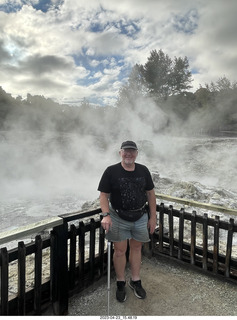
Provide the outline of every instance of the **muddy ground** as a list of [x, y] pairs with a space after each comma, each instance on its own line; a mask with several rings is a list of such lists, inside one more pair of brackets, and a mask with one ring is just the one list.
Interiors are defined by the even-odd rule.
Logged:
[[[132, 290], [127, 285], [127, 300], [122, 303], [117, 302], [115, 296], [116, 284], [115, 275], [111, 273], [110, 309], [109, 318], [114, 319], [134, 319], [138, 316], [237, 316], [237, 310], [236, 306], [237, 300], [237, 285], [231, 282], [217, 278], [170, 259], [165, 257], [161, 257], [157, 258], [153, 257], [150, 259], [143, 257], [141, 272], [141, 277], [143, 285], [147, 292], [147, 297], [143, 300], [136, 298]], [[71, 298], [69, 302], [69, 316], [100, 316], [99, 319], [108, 318], [108, 300], [107, 277], [103, 277], [100, 281], [83, 292]], [[128, 265], [127, 270], [127, 279], [129, 279], [130, 271]]]

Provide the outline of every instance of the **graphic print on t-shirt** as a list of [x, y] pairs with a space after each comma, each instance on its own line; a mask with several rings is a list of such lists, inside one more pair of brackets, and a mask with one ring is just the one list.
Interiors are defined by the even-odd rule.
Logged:
[[131, 178], [119, 178], [119, 184], [121, 195], [122, 205], [123, 209], [128, 210], [132, 210], [140, 208], [146, 203], [145, 183], [145, 178], [143, 177], [138, 177], [134, 178], [130, 177]]

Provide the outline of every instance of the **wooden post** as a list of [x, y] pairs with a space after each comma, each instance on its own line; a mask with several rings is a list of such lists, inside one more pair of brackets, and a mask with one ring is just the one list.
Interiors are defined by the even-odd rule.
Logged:
[[[104, 256], [105, 242], [105, 230], [101, 227], [103, 226], [100, 226], [99, 243], [99, 251], [100, 263], [99, 261], [100, 267], [100, 276], [103, 276], [104, 272], [104, 258], [105, 254]], [[101, 221], [103, 217], [103, 216], [101, 214], [100, 219]]]
[[8, 315], [9, 310], [8, 301], [8, 289], [9, 277], [8, 273], [9, 263], [9, 259], [8, 252], [6, 247], [2, 248], [1, 249], [1, 298], [0, 296], [1, 302], [1, 315]]
[[36, 249], [35, 254], [35, 273], [34, 292], [34, 311], [36, 315], [41, 315], [41, 297], [42, 277], [42, 240], [40, 235], [37, 235], [35, 238], [35, 245]]
[[193, 211], [191, 215], [191, 247], [190, 251], [191, 263], [193, 265], [195, 265], [195, 259], [196, 243], [196, 211]]
[[208, 252], [207, 253], [208, 248], [207, 244], [208, 240], [208, 228], [207, 221], [208, 217], [207, 213], [204, 213], [203, 220], [203, 264], [202, 266], [204, 270], [207, 270], [207, 254]]
[[84, 286], [84, 273], [85, 255], [85, 226], [83, 221], [82, 220], [79, 224], [79, 288], [83, 288]]
[[163, 252], [163, 236], [164, 220], [164, 205], [162, 202], [160, 205], [159, 223], [159, 251], [162, 252]]
[[183, 243], [184, 227], [184, 210], [182, 207], [180, 211], [179, 226], [179, 240], [178, 255], [178, 259], [182, 260], [183, 258]]
[[92, 218], [90, 222], [90, 250], [89, 254], [90, 274], [90, 281], [92, 281], [94, 280], [95, 272], [95, 253], [95, 229], [96, 225], [95, 224], [95, 220]]
[[54, 235], [54, 241], [53, 248], [54, 246], [53, 255], [53, 266], [52, 271], [53, 275], [52, 278], [54, 282], [52, 287], [55, 291], [53, 296], [54, 296], [53, 308], [56, 315], [66, 315], [68, 312], [68, 276], [67, 255], [68, 249], [67, 242], [68, 230], [67, 223], [63, 223], [62, 225], [58, 226], [53, 229]]
[[76, 240], [77, 232], [76, 228], [74, 224], [73, 223], [70, 227], [70, 252], [69, 271], [69, 285], [70, 289], [73, 289], [75, 286], [75, 279], [76, 261]]
[[219, 216], [215, 216], [214, 227], [214, 239], [213, 256], [213, 271], [216, 275], [218, 272], [218, 266], [219, 248]]
[[20, 241], [18, 244], [18, 315], [25, 315], [25, 298], [26, 270], [26, 259], [25, 261], [26, 255], [26, 249], [23, 241]]
[[173, 223], [173, 207], [171, 204], [168, 209], [169, 228], [169, 236], [170, 252], [170, 256], [173, 257], [174, 253], [174, 240]]
[[57, 256], [56, 258], [57, 252], [57, 244], [55, 230], [53, 229], [50, 234], [50, 298], [52, 303], [54, 314], [56, 314], [56, 310], [54, 310], [57, 299], [58, 286], [57, 277]]
[[226, 254], [225, 267], [225, 275], [226, 277], [230, 277], [230, 263], [231, 259], [232, 243], [233, 237], [234, 219], [232, 218], [230, 218], [228, 231], [227, 240]]

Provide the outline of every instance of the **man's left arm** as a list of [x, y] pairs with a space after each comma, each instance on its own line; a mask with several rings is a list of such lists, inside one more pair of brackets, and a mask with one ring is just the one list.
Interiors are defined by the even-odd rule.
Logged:
[[157, 224], [156, 207], [156, 198], [154, 189], [151, 190], [147, 191], [146, 191], [148, 202], [150, 213], [150, 215], [148, 223], [148, 227], [150, 231], [151, 234], [153, 234], [155, 230]]

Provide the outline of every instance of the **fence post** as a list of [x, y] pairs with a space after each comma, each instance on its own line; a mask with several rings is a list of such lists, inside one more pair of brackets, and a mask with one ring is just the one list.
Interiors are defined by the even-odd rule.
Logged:
[[182, 260], [183, 258], [183, 243], [184, 227], [184, 210], [182, 207], [180, 211], [179, 228], [179, 238], [178, 255], [178, 259]]
[[35, 244], [36, 248], [35, 257], [35, 276], [34, 295], [34, 310], [36, 315], [41, 315], [41, 297], [42, 277], [42, 240], [40, 235], [37, 235], [35, 238]]
[[95, 240], [95, 226], [96, 228], [95, 220], [92, 218], [90, 221], [90, 244], [89, 255], [90, 273], [90, 281], [93, 282], [95, 274]]
[[232, 218], [230, 218], [228, 230], [227, 241], [226, 255], [225, 268], [225, 275], [226, 277], [230, 277], [230, 262], [231, 258], [232, 244], [233, 237], [234, 219]]
[[25, 245], [23, 241], [19, 241], [21, 242], [18, 242], [18, 315], [25, 315], [25, 291], [26, 269], [26, 250]]
[[82, 220], [79, 224], [79, 261], [79, 283], [78, 285], [79, 289], [83, 288], [84, 286], [84, 275], [85, 257], [85, 225], [83, 221]]
[[[100, 265], [100, 276], [103, 276], [104, 272], [104, 256], [105, 240], [105, 230], [101, 227], [103, 226], [100, 226], [99, 241], [99, 251], [100, 263], [99, 261]], [[101, 221], [103, 217], [102, 218], [102, 214], [100, 217], [100, 221]]]
[[164, 205], [162, 202], [160, 205], [159, 223], [159, 251], [162, 252], [163, 252], [163, 238], [164, 222]]
[[213, 257], [213, 271], [216, 275], [218, 272], [218, 265], [219, 247], [219, 216], [215, 216], [214, 227], [214, 240]]
[[74, 224], [73, 223], [70, 227], [70, 250], [69, 269], [69, 285], [70, 289], [74, 289], [75, 285], [75, 279], [76, 261], [76, 240], [77, 232], [76, 228]]
[[171, 204], [168, 209], [169, 228], [169, 236], [170, 252], [170, 256], [173, 257], [174, 253], [174, 240], [173, 223], [173, 207]]
[[68, 267], [67, 263], [68, 259], [67, 260], [68, 247], [67, 243], [68, 227], [65, 221], [63, 224], [53, 228], [52, 235], [53, 233], [52, 242], [52, 256], [51, 279], [52, 283], [51, 283], [53, 303], [53, 310], [56, 315], [66, 315], [68, 312]]
[[208, 235], [208, 228], [207, 221], [208, 217], [207, 213], [204, 213], [203, 220], [203, 269], [206, 270], [207, 270], [207, 253], [208, 247], [207, 249]]
[[191, 218], [191, 250], [190, 248], [191, 263], [193, 265], [195, 265], [195, 259], [196, 243], [196, 212], [195, 209], [192, 213]]
[[8, 315], [9, 308], [8, 305], [8, 284], [9, 280], [8, 271], [9, 259], [8, 252], [6, 247], [5, 247], [1, 249], [1, 298], [1, 315]]

